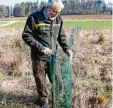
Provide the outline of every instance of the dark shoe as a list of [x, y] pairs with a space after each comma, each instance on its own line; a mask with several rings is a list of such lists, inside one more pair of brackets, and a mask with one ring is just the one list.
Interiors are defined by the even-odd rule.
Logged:
[[40, 104], [40, 108], [49, 108], [48, 105], [49, 104], [45, 102], [41, 102]]
[[40, 98], [37, 98], [33, 103], [33, 104], [38, 106], [39, 104], [40, 106]]

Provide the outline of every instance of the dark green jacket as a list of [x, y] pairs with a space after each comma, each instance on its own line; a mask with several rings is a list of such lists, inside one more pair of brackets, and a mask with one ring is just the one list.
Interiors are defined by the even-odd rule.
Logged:
[[69, 46], [68, 46], [65, 34], [63, 27], [61, 23], [63, 22], [60, 16], [57, 16], [53, 21], [49, 20], [46, 19], [43, 12], [44, 8], [39, 11], [33, 13], [29, 16], [28, 17], [28, 18], [25, 25], [24, 30], [22, 34], [22, 37], [26, 44], [28, 44], [31, 48], [31, 56], [40, 60], [49, 60], [49, 57], [48, 57], [41, 53], [40, 48], [43, 46], [47, 47], [53, 50], [52, 51], [54, 54], [56, 51], [57, 46], [57, 42], [58, 42], [64, 51], [65, 53], [68, 48], [69, 50]]

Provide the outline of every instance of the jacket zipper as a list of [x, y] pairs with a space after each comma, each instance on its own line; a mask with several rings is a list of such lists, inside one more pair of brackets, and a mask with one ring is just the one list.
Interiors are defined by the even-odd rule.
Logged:
[[53, 36], [53, 21], [51, 21], [51, 25], [50, 32], [50, 47], [52, 51], [52, 55], [54, 53], [54, 49]]

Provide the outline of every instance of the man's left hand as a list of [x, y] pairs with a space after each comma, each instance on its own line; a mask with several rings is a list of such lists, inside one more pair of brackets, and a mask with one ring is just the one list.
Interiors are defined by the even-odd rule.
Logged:
[[66, 53], [69, 57], [70, 59], [71, 64], [72, 62], [73, 54], [72, 50], [67, 50]]

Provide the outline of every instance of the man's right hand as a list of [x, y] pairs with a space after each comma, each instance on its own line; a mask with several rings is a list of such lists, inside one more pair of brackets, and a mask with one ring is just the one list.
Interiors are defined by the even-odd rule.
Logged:
[[41, 52], [44, 53], [44, 55], [50, 56], [52, 54], [52, 50], [46, 47], [46, 49], [45, 47], [42, 51], [41, 49]]

